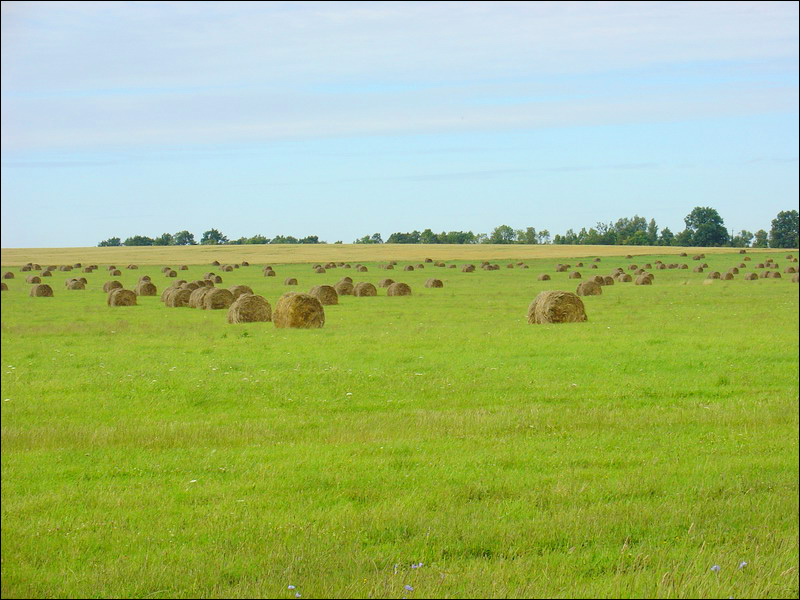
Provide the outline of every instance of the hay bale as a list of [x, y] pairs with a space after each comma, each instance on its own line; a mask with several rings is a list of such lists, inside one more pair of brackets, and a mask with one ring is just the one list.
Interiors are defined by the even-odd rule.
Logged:
[[387, 288], [394, 283], [394, 280], [388, 278], [384, 278], [379, 281], [378, 286], [379, 287], [383, 288]]
[[248, 286], [244, 285], [235, 285], [228, 288], [231, 293], [232, 293], [234, 301], [239, 298], [242, 294], [249, 294], [254, 295], [253, 289]]
[[107, 306], [133, 306], [137, 305], [137, 296], [133, 291], [121, 288], [117, 289], [114, 289], [109, 292], [107, 299]]
[[191, 292], [189, 299], [188, 306], [191, 308], [202, 308], [205, 295], [213, 289], [215, 289], [205, 286], [203, 286], [198, 288]]
[[215, 275], [215, 273], [213, 272], [208, 272], [203, 275], [203, 279], [212, 279]]
[[67, 286], [66, 286], [68, 290], [84, 290], [85, 288], [85, 284], [79, 280], [75, 279], [77, 280], [72, 280], [68, 282]]
[[563, 291], [542, 291], [529, 306], [527, 316], [529, 324], [540, 324], [574, 322], [583, 322], [587, 321], [584, 304], [576, 294]]
[[284, 285], [298, 285], [298, 282], [296, 278], [288, 278], [284, 280]]
[[596, 264], [591, 264], [590, 267], [592, 269], [598, 269], [598, 265]]
[[28, 272], [32, 270], [32, 267], [27, 265], [23, 265], [25, 266], [20, 267], [20, 272]]
[[724, 273], [721, 278], [723, 280], [733, 280], [735, 275], [729, 272]]
[[555, 271], [558, 272], [566, 272], [569, 266], [560, 264], [558, 266], [557, 264]]
[[727, 271], [730, 273], [735, 274], [739, 274], [739, 269], [736, 267], [732, 267]]
[[344, 280], [341, 280], [333, 286], [335, 290], [338, 295], [353, 295], [354, 287], [352, 283]]
[[8, 271], [3, 274], [3, 279], [14, 279], [15, 277], [14, 273], [10, 271]]
[[356, 271], [359, 272], [368, 272], [368, 268], [367, 267], [363, 265], [360, 265], [356, 267]]
[[625, 257], [626, 259], [630, 259], [634, 257], [633, 256], [629, 254], [628, 253]]
[[215, 284], [219, 284], [223, 282], [223, 280], [221, 276], [218, 275], [211, 278], [211, 281]]
[[181, 285], [181, 289], [185, 289], [190, 291], [191, 292], [203, 286], [200, 285], [196, 282], [188, 282]]
[[746, 250], [742, 249], [740, 251], [739, 249], [739, 254], [745, 254], [746, 252]]
[[188, 266], [186, 265], [181, 265], [179, 269], [180, 270], [188, 270]]
[[461, 271], [464, 272], [474, 272], [476, 267], [472, 264], [466, 264], [462, 266]]
[[263, 297], [259, 295], [249, 294], [242, 294], [231, 305], [228, 311], [227, 317], [228, 323], [232, 324], [256, 322], [268, 322], [272, 320], [272, 310], [268, 301]]
[[584, 263], [582, 262], [578, 262], [575, 266], [579, 268], [580, 268], [584, 267]]
[[791, 280], [794, 283], [798, 283], [800, 280], [800, 274], [794, 274]]
[[348, 276], [343, 276], [340, 281], [345, 281], [351, 283], [353, 283], [353, 279], [352, 278]]
[[547, 281], [551, 279], [549, 275], [547, 274], [541, 274], [538, 276], [538, 280], [541, 281]]
[[53, 297], [53, 290], [49, 285], [45, 284], [36, 284], [38, 285], [33, 285], [29, 293], [29, 296], [34, 297]]
[[577, 287], [576, 292], [578, 296], [602, 295], [602, 289], [601, 285], [596, 282], [589, 280], [580, 283]]
[[704, 255], [694, 255], [692, 258], [692, 260], [699, 261], [697, 260], [702, 260], [703, 256]]
[[123, 285], [118, 281], [113, 280], [103, 283], [103, 291], [108, 293], [115, 289], [122, 289]]
[[234, 300], [233, 295], [229, 290], [222, 288], [211, 288], [203, 297], [203, 301], [202, 308], [205, 310], [211, 310], [226, 309], [230, 307]]
[[447, 268], [451, 268], [452, 269], [457, 268], [457, 265], [455, 264], [451, 264], [447, 266]]
[[165, 272], [165, 276], [168, 278], [172, 278], [177, 277], [177, 272], [173, 270], [169, 270]]
[[180, 288], [180, 286], [174, 284], [167, 287], [163, 290], [161, 294], [160, 299], [161, 302], [165, 302], [168, 295], [170, 293], [174, 290]]
[[215, 286], [214, 280], [210, 279], [204, 279], [202, 282], [203, 286], [211, 288]]
[[506, 268], [508, 268], [512, 269], [516, 266], [512, 263], [510, 263], [506, 265]]
[[773, 278], [778, 279], [782, 278], [781, 273], [778, 271], [771, 271], [769, 275], [768, 276], [769, 278]]
[[709, 279], [720, 279], [721, 276], [719, 272], [717, 271], [713, 271], [709, 273], [707, 277]]
[[148, 275], [142, 275], [144, 276], [140, 276], [140, 277], [138, 280], [139, 284], [141, 282], [150, 282], [151, 280], [150, 276]]
[[321, 274], [327, 273], [326, 272], [326, 270], [320, 266], [313, 269], [314, 273]]
[[679, 265], [679, 269], [688, 269], [688, 264], [684, 263]]
[[407, 265], [402, 269], [405, 271], [414, 271], [414, 267], [411, 265]]
[[702, 263], [700, 266], [704, 268], [709, 268], [709, 265], [706, 263]]
[[601, 262], [601, 258], [597, 257], [596, 256], [593, 260], [593, 262]]
[[67, 272], [72, 270], [72, 266], [68, 265], [63, 265], [59, 267], [59, 271]]
[[273, 315], [273, 323], [276, 328], [322, 328], [326, 319], [323, 306], [318, 299], [310, 295], [293, 292], [287, 292], [281, 296], [276, 305]]
[[406, 284], [401, 282], [396, 282], [387, 287], [387, 296], [408, 296], [412, 295], [412, 291], [410, 287]]
[[417, 264], [416, 267], [418, 269], [423, 269], [425, 268], [424, 264], [420, 263], [421, 264]]
[[768, 271], [761, 271], [763, 272], [759, 273], [759, 278], [767, 278], [770, 276], [770, 272]]
[[169, 291], [164, 301], [165, 306], [174, 308], [181, 307], [188, 307], [190, 298], [192, 291], [182, 288], [174, 288]]
[[705, 270], [701, 267], [695, 267], [693, 270], [693, 272], [698, 273], [703, 273], [704, 271]]
[[747, 256], [742, 260], [746, 261], [750, 261], [752, 260], [750, 256]]
[[327, 263], [324, 266], [325, 269], [333, 269], [337, 268], [337, 265], [335, 263], [331, 262]]
[[646, 274], [642, 274], [637, 277], [635, 281], [635, 285], [652, 285], [652, 279]]
[[752, 273], [748, 273], [744, 276], [744, 280], [750, 281], [753, 280], [757, 280], [759, 276], [755, 273], [751, 272]]
[[5, 282], [0, 282], [0, 290], [4, 291], [8, 291], [9, 288]]
[[630, 282], [633, 280], [631, 275], [623, 273], [618, 276], [617, 280], [624, 283], [625, 282]]
[[220, 265], [219, 261], [215, 260], [210, 264], [213, 266], [218, 266]]
[[607, 276], [603, 278], [603, 285], [605, 286], [614, 285], [614, 281], [613, 277]]
[[744, 263], [740, 263], [738, 266], [738, 268], [745, 268], [748, 266]]
[[38, 276], [33, 275], [26, 277], [26, 282], [30, 284], [36, 284], [41, 283], [41, 278]]
[[91, 267], [86, 267], [82, 269], [82, 272], [87, 273], [92, 273], [94, 269]]
[[601, 276], [593, 276], [587, 281], [590, 281], [602, 286], [603, 284], [604, 286], [604, 278]]
[[795, 273], [798, 271], [793, 267], [789, 266], [784, 269], [784, 273], [786, 274], [790, 274]]
[[139, 296], [157, 296], [157, 288], [152, 282], [146, 281], [140, 281], [135, 287], [133, 291]]
[[761, 269], [765, 268], [765, 264], [763, 263], [758, 263], [755, 267], [755, 268]]
[[444, 262], [438, 261], [434, 263], [434, 266], [439, 267], [446, 267], [446, 265]]
[[353, 295], [359, 297], [368, 297], [377, 296], [377, 291], [376, 287], [372, 284], [367, 282], [359, 282], [354, 288]]
[[431, 278], [426, 281], [425, 286], [427, 288], [443, 288], [443, 282], [440, 280], [435, 278]]
[[[342, 265], [342, 268], [349, 269], [351, 269], [352, 268], [350, 264], [348, 263], [344, 263], [346, 264]], [[394, 268], [390, 265], [385, 268]]]
[[338, 295], [336, 291], [332, 286], [326, 285], [320, 285], [312, 287], [308, 294], [318, 299], [322, 305], [338, 305]]
[[109, 272], [109, 275], [113, 277], [118, 277], [122, 275], [121, 271], [117, 269], [116, 269]]
[[245, 267], [249, 266], [249, 262], [244, 260], [241, 262], [241, 266]]
[[569, 278], [572, 279], [581, 279], [582, 277], [581, 273], [577, 271], [574, 271], [569, 274]]
[[682, 257], [686, 257], [687, 255], [687, 253], [685, 252], [681, 252], [680, 255]]
[[276, 276], [276, 272], [273, 270], [265, 270], [263, 273], [264, 277], [274, 277]]
[[164, 273], [165, 273], [171, 270], [171, 267], [167, 266], [165, 266], [161, 268], [161, 272]]

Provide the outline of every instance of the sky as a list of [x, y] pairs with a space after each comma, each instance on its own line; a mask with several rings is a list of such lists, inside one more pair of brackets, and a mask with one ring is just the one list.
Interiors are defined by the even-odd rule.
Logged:
[[767, 229], [779, 211], [798, 209], [798, 2], [6, 2], [2, 2], [1, 247], [93, 246], [103, 239], [189, 230], [198, 237], [213, 226], [229, 236], [317, 235], [328, 242], [412, 230], [489, 232], [500, 224], [560, 233], [639, 214], [677, 233], [694, 206], [716, 207], [731, 231]]

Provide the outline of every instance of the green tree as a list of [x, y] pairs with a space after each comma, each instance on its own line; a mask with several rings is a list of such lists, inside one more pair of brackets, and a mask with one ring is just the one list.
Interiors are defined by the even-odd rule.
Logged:
[[121, 246], [121, 239], [118, 237], [112, 237], [98, 243], [98, 247], [116, 247]]
[[542, 230], [537, 233], [537, 237], [539, 241], [539, 244], [549, 244], [550, 242], [550, 234], [549, 230], [543, 229], [545, 230]]
[[153, 246], [153, 241], [150, 237], [139, 235], [137, 235], [127, 238], [124, 243], [125, 246]]
[[800, 228], [799, 223], [799, 215], [797, 210], [780, 212], [772, 222], [772, 226], [769, 236], [769, 245], [773, 248], [797, 248], [800, 243], [799, 236], [799, 232]]
[[642, 246], [651, 244], [649, 234], [643, 231], [638, 231], [626, 238], [625, 245], [635, 245]]
[[514, 242], [516, 237], [516, 233], [513, 228], [507, 225], [502, 225], [495, 228], [489, 237], [489, 243], [494, 244], [509, 244]]
[[758, 248], [768, 248], [768, 233], [762, 229], [755, 232], [754, 237], [754, 241], [751, 247]]
[[211, 229], [203, 233], [200, 243], [203, 245], [219, 245], [228, 243], [228, 238], [216, 229]]
[[439, 240], [437, 234], [433, 233], [431, 229], [428, 228], [421, 232], [420, 237], [420, 243], [425, 244], [435, 244], [439, 243]]
[[382, 238], [380, 233], [374, 233], [371, 238], [373, 244], [382, 244], [383, 242]]
[[255, 245], [266, 244], [270, 242], [269, 238], [259, 234], [257, 234], [247, 239], [246, 243]]
[[659, 245], [664, 246], [669, 246], [673, 245], [673, 243], [675, 236], [668, 227], [664, 227], [661, 231], [659, 239]]
[[708, 207], [695, 207], [689, 215], [685, 218], [686, 230], [690, 232], [691, 238], [691, 242], [689, 245], [710, 247], [715, 246], [722, 246], [727, 244], [729, 239], [729, 234], [727, 230], [724, 226], [724, 221], [715, 209]]
[[658, 228], [656, 223], [654, 219], [651, 219], [648, 225], [647, 230], [648, 245], [657, 245], [658, 241]]
[[162, 235], [157, 237], [153, 239], [153, 245], [160, 246], [165, 246], [174, 245], [174, 238], [172, 234], [167, 233], [163, 233]]
[[187, 230], [183, 230], [174, 234], [174, 245], [197, 245], [193, 234]]
[[751, 242], [754, 238], [754, 234], [750, 232], [745, 230], [741, 230], [738, 234], [732, 237], [730, 242], [732, 247], [738, 247], [740, 248], [749, 247]]
[[685, 229], [674, 236], [673, 241], [673, 246], [692, 246], [692, 232], [687, 229]]

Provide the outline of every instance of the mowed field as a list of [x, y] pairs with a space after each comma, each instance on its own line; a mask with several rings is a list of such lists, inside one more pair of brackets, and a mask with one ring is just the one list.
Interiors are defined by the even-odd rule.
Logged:
[[[785, 268], [787, 250], [758, 253], [734, 280], [702, 284], [709, 270], [726, 271], [744, 258], [734, 251], [706, 252], [707, 273], [691, 273], [697, 262], [640, 248], [534, 247], [391, 247], [281, 247], [282, 257], [245, 255], [246, 246], [190, 249], [65, 249], [53, 251], [3, 250], [3, 270], [15, 273], [2, 297], [2, 597], [407, 597], [798, 597], [798, 286], [785, 274], [782, 279], [743, 280], [766, 255]], [[158, 267], [191, 264], [177, 278], [193, 280], [212, 270], [224, 278], [217, 287], [247, 284], [274, 306], [281, 293], [335, 283], [345, 275], [375, 284], [385, 276], [412, 286], [411, 297], [341, 297], [337, 306], [325, 306], [325, 328], [313, 330], [276, 329], [271, 323], [229, 325], [224, 311], [164, 307], [157, 297], [139, 297], [137, 307], [108, 307], [102, 288], [110, 263], [141, 265], [115, 278], [129, 289], [146, 273], [161, 290], [170, 283]], [[528, 325], [527, 307], [540, 290], [574, 290], [579, 282], [555, 271], [555, 263], [584, 261], [583, 278], [658, 259], [689, 263], [690, 270], [655, 270], [652, 287], [619, 282], [584, 300], [588, 323]], [[30, 298], [19, 263], [100, 263], [96, 273], [53, 272], [54, 298]], [[468, 272], [428, 265], [409, 273], [398, 269], [427, 257], [452, 263], [498, 261], [501, 270]], [[315, 275], [311, 261], [361, 261], [370, 271], [337, 268]], [[224, 273], [208, 264], [250, 260], [251, 266]], [[67, 291], [64, 280], [83, 275], [88, 289]], [[376, 266], [390, 257], [401, 262], [392, 272]], [[443, 289], [424, 288], [428, 277], [443, 279]], [[262, 265], [271, 263], [278, 276], [263, 278]], [[296, 289], [282, 285], [287, 276], [299, 279]], [[603, 257], [597, 270], [588, 268], [594, 255]], [[521, 258], [530, 269], [505, 267]]]

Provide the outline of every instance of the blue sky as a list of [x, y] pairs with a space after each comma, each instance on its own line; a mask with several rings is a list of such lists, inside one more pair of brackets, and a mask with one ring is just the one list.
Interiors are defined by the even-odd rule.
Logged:
[[383, 3], [2, 2], [2, 247], [89, 246], [110, 236], [153, 235], [187, 229], [198, 235], [214, 226], [230, 237], [316, 234], [329, 242], [414, 229], [489, 231], [499, 224], [550, 230], [553, 234], [639, 213], [677, 232], [693, 206], [715, 206], [731, 230], [768, 228], [778, 211], [798, 208], [798, 6], [797, 2]]

